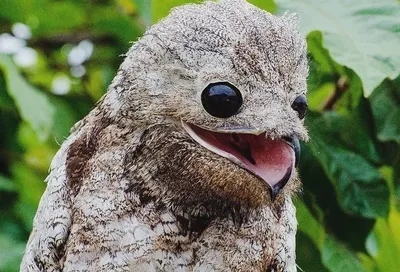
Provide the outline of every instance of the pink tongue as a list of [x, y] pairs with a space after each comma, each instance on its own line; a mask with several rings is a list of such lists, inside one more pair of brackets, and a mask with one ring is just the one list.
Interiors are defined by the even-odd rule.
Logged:
[[244, 134], [218, 133], [202, 129], [195, 126], [191, 126], [194, 132], [203, 140], [214, 147], [231, 155], [241, 162], [241, 166], [260, 177], [264, 180], [272, 187], [278, 184], [282, 180], [285, 184], [290, 175], [294, 166], [294, 159], [295, 161], [294, 151], [289, 145], [280, 139], [274, 140], [266, 138], [264, 133], [260, 135]]

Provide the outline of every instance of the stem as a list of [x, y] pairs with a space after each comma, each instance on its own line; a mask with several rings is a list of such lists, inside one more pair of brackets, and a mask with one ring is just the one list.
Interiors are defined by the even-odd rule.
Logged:
[[329, 111], [333, 110], [334, 106], [336, 103], [348, 89], [349, 85], [348, 81], [347, 80], [345, 77], [341, 77], [336, 81], [335, 88], [333, 95], [328, 99], [323, 107], [324, 112], [325, 111]]

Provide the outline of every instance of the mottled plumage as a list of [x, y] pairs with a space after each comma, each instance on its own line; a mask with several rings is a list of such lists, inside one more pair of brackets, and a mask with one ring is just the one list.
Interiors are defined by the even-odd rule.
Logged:
[[[289, 180], [273, 201], [269, 183], [228, 159], [202, 146], [183, 127], [182, 122], [213, 131], [231, 131], [261, 134], [270, 139], [278, 139], [293, 136], [306, 141], [307, 134], [302, 121], [292, 106], [294, 100], [306, 91], [307, 63], [305, 42], [296, 29], [296, 19], [292, 16], [276, 17], [241, 0], [227, 0], [216, 3], [208, 2], [175, 8], [168, 17], [152, 27], [132, 46], [105, 96], [85, 118], [75, 125], [69, 137], [62, 145], [51, 165], [47, 188], [40, 203], [20, 271], [296, 271], [295, 258], [295, 238], [296, 228], [295, 209], [290, 198], [300, 185], [295, 172], [291, 171]], [[228, 118], [214, 118], [203, 109], [200, 96], [205, 87], [212, 82], [229, 82], [239, 89], [243, 97], [243, 104], [237, 114]]]

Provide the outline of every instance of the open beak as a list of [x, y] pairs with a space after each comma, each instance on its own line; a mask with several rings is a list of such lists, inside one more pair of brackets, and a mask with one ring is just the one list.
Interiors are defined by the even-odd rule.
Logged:
[[264, 180], [268, 184], [270, 189], [271, 199], [274, 200], [277, 195], [291, 178], [298, 163], [300, 154], [300, 147], [299, 142], [296, 136], [286, 137], [275, 139], [268, 138], [265, 132], [255, 131], [244, 132], [243, 130], [233, 131], [213, 131], [202, 128], [193, 124], [182, 121], [183, 127], [192, 138], [201, 145], [211, 151], [219, 155], [228, 159], [244, 169]]

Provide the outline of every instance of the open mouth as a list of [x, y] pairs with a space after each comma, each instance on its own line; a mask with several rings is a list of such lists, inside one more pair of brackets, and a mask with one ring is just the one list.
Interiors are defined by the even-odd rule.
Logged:
[[194, 140], [204, 147], [217, 154], [230, 160], [236, 164], [262, 179], [268, 184], [271, 189], [271, 196], [274, 199], [278, 193], [286, 184], [292, 176], [299, 157], [300, 148], [298, 140], [295, 136], [278, 139], [271, 139], [267, 137], [265, 133], [255, 134], [241, 132], [237, 133], [231, 131], [227, 132], [217, 132], [205, 129], [190, 123], [182, 121], [183, 127]]

